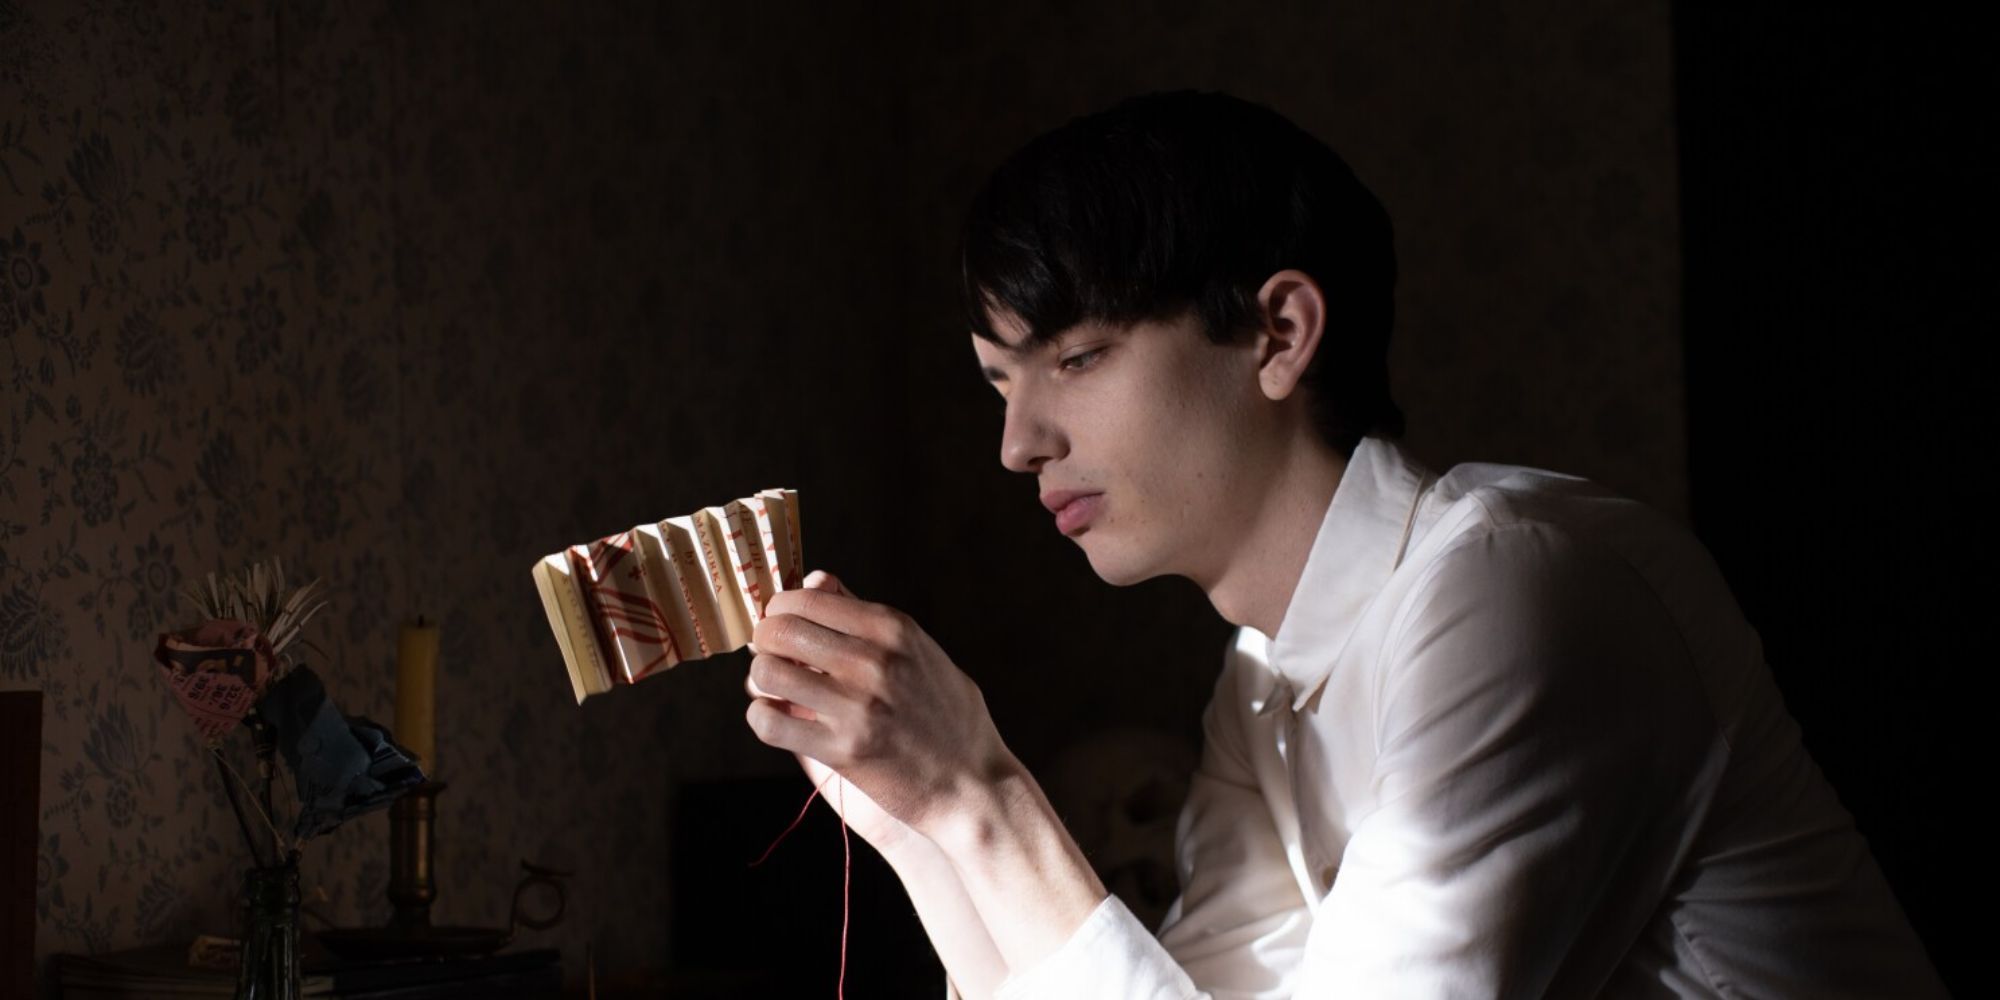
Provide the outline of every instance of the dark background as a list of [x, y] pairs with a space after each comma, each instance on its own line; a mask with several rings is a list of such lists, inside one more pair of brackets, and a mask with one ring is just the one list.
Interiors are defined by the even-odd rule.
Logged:
[[[1977, 498], [1967, 416], [1974, 224], [1972, 32], [1938, 18], [1628, 5], [1416, 3], [942, 7], [649, 4], [0, 3], [0, 453], [0, 685], [46, 692], [35, 901], [40, 956], [227, 933], [240, 851], [218, 788], [144, 661], [154, 633], [185, 616], [172, 591], [203, 573], [274, 555], [329, 582], [337, 608], [317, 624], [329, 689], [349, 712], [391, 715], [395, 622], [421, 612], [441, 621], [439, 920], [497, 923], [520, 857], [576, 871], [566, 923], [523, 940], [562, 946], [573, 982], [594, 962], [601, 985], [829, 989], [839, 961], [839, 829], [817, 808], [763, 868], [745, 867], [797, 811], [806, 783], [741, 725], [740, 652], [575, 707], [525, 569], [542, 552], [769, 485], [801, 489], [808, 561], [913, 614], [981, 684], [1009, 743], [1045, 779], [1076, 829], [1102, 828], [1134, 766], [1191, 752], [1228, 629], [1183, 580], [1107, 589], [1044, 519], [1030, 481], [998, 466], [998, 403], [978, 381], [958, 311], [951, 252], [960, 213], [988, 169], [1036, 133], [1143, 89], [1214, 86], [1272, 105], [1336, 147], [1391, 210], [1402, 264], [1393, 378], [1415, 451], [1440, 470], [1463, 460], [1514, 462], [1586, 475], [1684, 519], [1715, 552], [1806, 735], [1950, 982], [1965, 982], [1972, 944], [1958, 915], [1982, 853], [1970, 849], [1967, 550], [1958, 527]], [[848, 981], [856, 995], [935, 995], [939, 972], [889, 871], [857, 846]], [[303, 869], [319, 912], [344, 925], [384, 919], [385, 823], [375, 815], [310, 846]]]
[[1985, 657], [1971, 645], [1980, 530], [1966, 522], [1989, 446], [1975, 441], [1970, 409], [1973, 339], [1989, 334], [1990, 200], [1973, 145], [1991, 88], [1962, 24], [1937, 14], [1789, 13], [1675, 6], [1693, 524], [1730, 579], [1812, 754], [1847, 804], [1954, 993], [1974, 983], [1970, 882], [1983, 878], [1986, 850], [1974, 818], [1984, 805], [1974, 767], [1989, 756], [1971, 736], [1981, 714], [1971, 677]]

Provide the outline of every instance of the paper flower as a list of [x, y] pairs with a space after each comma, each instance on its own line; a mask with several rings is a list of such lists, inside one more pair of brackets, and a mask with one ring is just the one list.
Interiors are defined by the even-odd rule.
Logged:
[[[272, 560], [223, 577], [211, 573], [184, 591], [204, 620], [193, 628], [160, 635], [154, 655], [163, 677], [208, 744], [239, 827], [258, 866], [278, 865], [285, 857], [296, 859], [300, 843], [353, 817], [385, 806], [426, 777], [413, 758], [379, 723], [338, 713], [317, 674], [296, 660], [289, 646], [317, 649], [302, 637], [304, 625], [326, 606], [319, 579], [294, 588], [287, 583], [281, 561]], [[280, 830], [271, 795], [275, 756], [281, 752], [296, 781], [299, 806], [290, 843]], [[237, 725], [249, 724], [258, 761], [258, 786], [253, 787], [226, 760], [220, 743]]]
[[237, 725], [265, 693], [276, 668], [276, 653], [254, 623], [227, 619], [208, 619], [191, 629], [161, 634], [153, 656], [171, 690], [207, 742], [213, 745]]

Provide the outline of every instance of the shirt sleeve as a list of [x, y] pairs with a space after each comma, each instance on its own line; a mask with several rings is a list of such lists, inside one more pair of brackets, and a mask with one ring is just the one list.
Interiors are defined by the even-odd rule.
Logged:
[[1647, 582], [1620, 556], [1548, 525], [1498, 527], [1458, 543], [1424, 571], [1402, 608], [1383, 656], [1375, 714], [1377, 807], [1354, 825], [1335, 883], [1318, 910], [1299, 984], [1299, 996], [1591, 996], [1597, 993], [1657, 908], [1713, 797], [1728, 752], [1676, 625]]
[[1291, 978], [1297, 971], [1312, 919], [1250, 765], [1236, 685], [1249, 665], [1232, 644], [1213, 697], [1204, 714], [1204, 746], [1176, 829], [1177, 865], [1182, 889], [1155, 938], [1116, 896], [1107, 897], [1057, 951], [1032, 967], [1010, 976], [996, 994], [1000, 1000], [1039, 998], [1090, 1000], [1107, 997], [1237, 1000], [1274, 1000], [1292, 995]]

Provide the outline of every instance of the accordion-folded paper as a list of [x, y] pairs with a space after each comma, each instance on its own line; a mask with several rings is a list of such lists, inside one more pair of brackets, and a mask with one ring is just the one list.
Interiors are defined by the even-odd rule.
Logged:
[[652, 523], [545, 556], [532, 569], [536, 584], [567, 667], [577, 701], [634, 682], [682, 663], [741, 648], [748, 643], [772, 593], [802, 586], [803, 572], [797, 491], [769, 488], [754, 495]]

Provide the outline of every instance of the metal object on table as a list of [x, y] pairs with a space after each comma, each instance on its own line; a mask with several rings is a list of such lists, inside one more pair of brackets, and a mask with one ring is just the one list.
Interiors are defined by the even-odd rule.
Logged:
[[[547, 929], [559, 922], [566, 908], [566, 894], [561, 880], [571, 874], [521, 861], [524, 873], [515, 889], [507, 928], [432, 926], [429, 910], [437, 897], [435, 855], [436, 797], [447, 785], [427, 780], [390, 805], [390, 879], [387, 894], [395, 908], [388, 924], [378, 928], [336, 928], [318, 934], [320, 942], [337, 957], [356, 960], [482, 955], [497, 951], [512, 942], [516, 928]], [[555, 892], [553, 912], [543, 917], [523, 912], [523, 897], [538, 886]]]
[[413, 932], [430, 927], [430, 907], [436, 897], [434, 853], [435, 837], [435, 799], [447, 786], [443, 782], [426, 781], [390, 804], [390, 876], [388, 895], [394, 906], [389, 928]]

